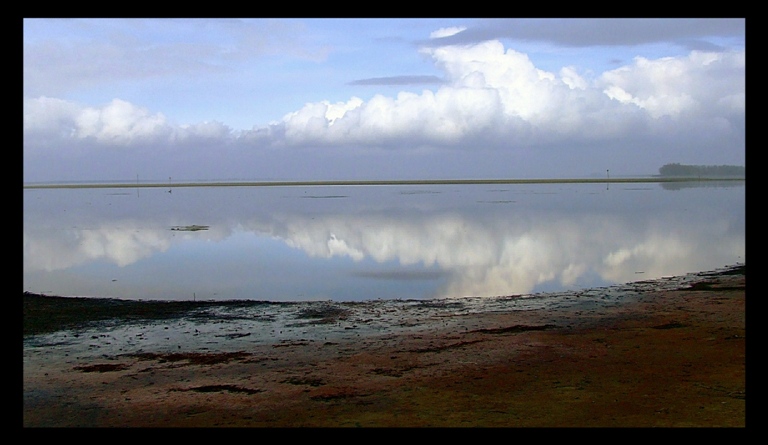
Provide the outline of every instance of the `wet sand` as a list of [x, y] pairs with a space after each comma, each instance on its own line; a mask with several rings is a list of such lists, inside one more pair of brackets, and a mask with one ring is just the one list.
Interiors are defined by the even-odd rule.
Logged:
[[746, 427], [745, 266], [722, 270], [624, 286], [561, 294], [418, 302], [372, 302], [364, 304], [258, 305], [223, 308], [205, 307], [173, 317], [149, 320], [124, 319], [25, 337], [23, 427], [643, 427]]

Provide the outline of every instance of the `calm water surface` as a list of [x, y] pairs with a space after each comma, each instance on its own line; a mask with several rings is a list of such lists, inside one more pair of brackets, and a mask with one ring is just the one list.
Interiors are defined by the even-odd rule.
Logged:
[[[56, 295], [114, 297], [130, 299], [205, 300], [245, 299], [279, 301], [316, 300], [348, 301], [526, 294], [602, 286], [702, 271], [745, 262], [745, 187], [743, 182], [719, 183], [508, 184], [343, 186], [267, 186], [150, 188], [24, 189], [23, 290]], [[204, 230], [180, 230], [192, 225], [204, 226]]]

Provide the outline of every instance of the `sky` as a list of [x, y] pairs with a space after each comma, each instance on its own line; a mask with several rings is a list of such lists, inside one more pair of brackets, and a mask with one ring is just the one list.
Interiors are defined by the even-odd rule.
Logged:
[[348, 19], [23, 19], [23, 182], [199, 180], [318, 180], [560, 178], [653, 175], [666, 163], [706, 165], [745, 165], [745, 19], [480, 19], [476, 18]]

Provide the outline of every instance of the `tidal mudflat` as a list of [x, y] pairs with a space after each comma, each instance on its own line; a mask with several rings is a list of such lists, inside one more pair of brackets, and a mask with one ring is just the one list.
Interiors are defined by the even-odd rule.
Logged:
[[[745, 426], [745, 268], [743, 264], [713, 271], [572, 292], [491, 297], [351, 302], [130, 302], [90, 299], [92, 320], [71, 319], [24, 336], [24, 426], [491, 426]], [[58, 300], [25, 294], [25, 327], [38, 322], [31, 317], [45, 315], [44, 307]]]

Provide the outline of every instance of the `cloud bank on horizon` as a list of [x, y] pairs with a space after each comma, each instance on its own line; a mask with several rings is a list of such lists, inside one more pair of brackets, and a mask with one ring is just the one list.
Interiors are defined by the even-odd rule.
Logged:
[[438, 19], [234, 20], [28, 20], [24, 20], [24, 181], [151, 179], [355, 179], [543, 177], [583, 177], [610, 169], [613, 174], [655, 174], [666, 162], [745, 165], [745, 19], [503, 19], [481, 20]]

